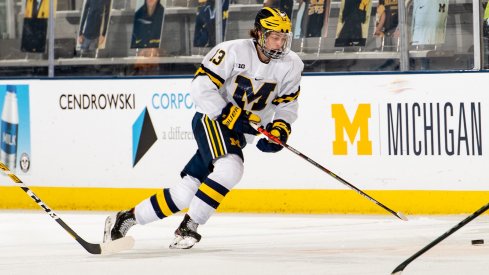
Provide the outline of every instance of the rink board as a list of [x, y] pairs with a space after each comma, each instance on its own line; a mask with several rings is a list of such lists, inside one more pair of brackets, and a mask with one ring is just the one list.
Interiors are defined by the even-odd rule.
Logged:
[[[269, 190], [247, 189], [234, 189], [225, 198], [217, 211], [222, 212], [251, 213], [338, 214], [381, 214], [390, 215], [388, 212], [353, 191], [347, 190]], [[472, 213], [488, 202], [489, 192], [475, 191], [374, 191], [365, 191], [371, 196], [395, 211], [400, 211], [406, 215], [415, 214], [453, 214]], [[159, 189], [98, 188], [36, 187], [31, 188], [47, 205], [56, 210], [111, 210], [115, 211], [132, 208], [139, 202], [156, 193]], [[0, 209], [36, 209], [39, 207], [18, 187], [0, 187], [0, 192], [3, 198], [0, 202]]]
[[[293, 125], [289, 144], [367, 193], [384, 198], [383, 203], [402, 211], [416, 213], [449, 213], [470, 212], [487, 199], [489, 175], [483, 172], [489, 162], [487, 155], [488, 133], [485, 111], [489, 102], [489, 94], [482, 88], [488, 73], [445, 73], [441, 74], [385, 74], [304, 76], [301, 86], [299, 119]], [[0, 98], [4, 98], [6, 85], [16, 85], [24, 90], [24, 100], [19, 102], [19, 131], [16, 167], [11, 169], [27, 184], [40, 189], [49, 204], [68, 209], [114, 209], [131, 205], [159, 189], [178, 184], [180, 171], [197, 148], [189, 125], [195, 109], [190, 94], [190, 78], [164, 78], [156, 79], [0, 80]], [[245, 173], [243, 179], [222, 206], [221, 211], [316, 213], [379, 213], [382, 209], [307, 162], [286, 150], [276, 154], [263, 154], [250, 143], [245, 149]], [[7, 177], [0, 177], [0, 191], [5, 195], [0, 204], [1, 208], [31, 208], [28, 199], [17, 198]], [[21, 156], [28, 160], [28, 169], [20, 165]], [[26, 108], [25, 89], [29, 95]]]

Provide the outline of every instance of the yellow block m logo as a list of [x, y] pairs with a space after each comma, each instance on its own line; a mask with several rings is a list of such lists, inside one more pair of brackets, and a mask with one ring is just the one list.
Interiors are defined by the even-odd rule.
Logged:
[[333, 142], [333, 155], [346, 155], [348, 151], [347, 145], [344, 134], [346, 132], [352, 145], [359, 131], [360, 133], [360, 137], [357, 143], [357, 151], [358, 155], [372, 155], [372, 143], [369, 139], [368, 129], [368, 120], [371, 116], [370, 104], [359, 104], [352, 122], [349, 118], [343, 105], [341, 104], [332, 104], [332, 116], [335, 120], [335, 139]]

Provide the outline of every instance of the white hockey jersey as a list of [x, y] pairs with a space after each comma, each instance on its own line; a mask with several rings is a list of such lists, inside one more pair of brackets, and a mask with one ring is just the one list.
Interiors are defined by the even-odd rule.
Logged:
[[260, 116], [263, 126], [273, 119], [281, 119], [291, 124], [297, 119], [298, 104], [297, 99], [299, 95], [301, 74], [304, 66], [297, 54], [291, 51], [284, 57], [280, 59], [273, 59], [267, 64], [260, 61], [254, 43], [252, 39], [239, 39], [224, 42], [213, 48], [204, 58], [200, 67], [197, 71], [191, 85], [191, 95], [197, 111], [206, 114], [213, 120], [219, 115], [228, 102], [250, 111]]
[[445, 35], [448, 11], [449, 0], [414, 0], [412, 24], [412, 36], [411, 41], [412, 45], [439, 45], [445, 43]]

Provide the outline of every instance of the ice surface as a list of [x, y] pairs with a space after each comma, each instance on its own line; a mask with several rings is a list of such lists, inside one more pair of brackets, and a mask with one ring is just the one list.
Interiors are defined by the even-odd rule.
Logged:
[[[391, 215], [374, 216], [366, 215], [309, 215], [215, 214], [206, 225], [198, 228], [203, 237], [201, 242], [189, 250], [172, 250], [167, 247], [173, 239], [173, 233], [183, 217], [179, 214], [144, 226], [136, 225], [127, 233], [137, 239], [134, 249], [107, 256], [89, 254], [62, 228], [43, 211], [10, 211], [2, 210], [0, 214], [0, 274], [81, 274], [86, 275], [109, 274], [190, 274], [194, 275], [209, 274], [309, 274], [390, 274], [396, 266], [466, 217], [466, 215], [430, 216], [408, 216], [409, 221], [404, 222]], [[471, 222], [407, 266], [402, 274], [465, 274], [489, 274], [489, 226], [488, 217], [484, 215]], [[101, 212], [61, 212], [57, 214], [85, 240], [93, 243], [102, 241], [104, 219], [111, 213]], [[486, 245], [478, 246], [471, 245], [471, 239], [486, 239]]]

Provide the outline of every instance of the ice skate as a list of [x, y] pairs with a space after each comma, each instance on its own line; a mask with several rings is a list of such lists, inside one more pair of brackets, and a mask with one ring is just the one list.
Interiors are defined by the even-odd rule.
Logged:
[[192, 220], [188, 214], [186, 214], [183, 220], [180, 225], [175, 232], [175, 238], [169, 247], [173, 249], [188, 249], [192, 248], [195, 244], [200, 241], [201, 235], [197, 233], [197, 229], [198, 225], [195, 221]]
[[136, 224], [135, 216], [132, 209], [125, 211], [121, 211], [114, 215], [107, 217], [105, 224], [103, 242], [107, 242], [116, 240], [126, 236], [128, 231], [132, 226]]

